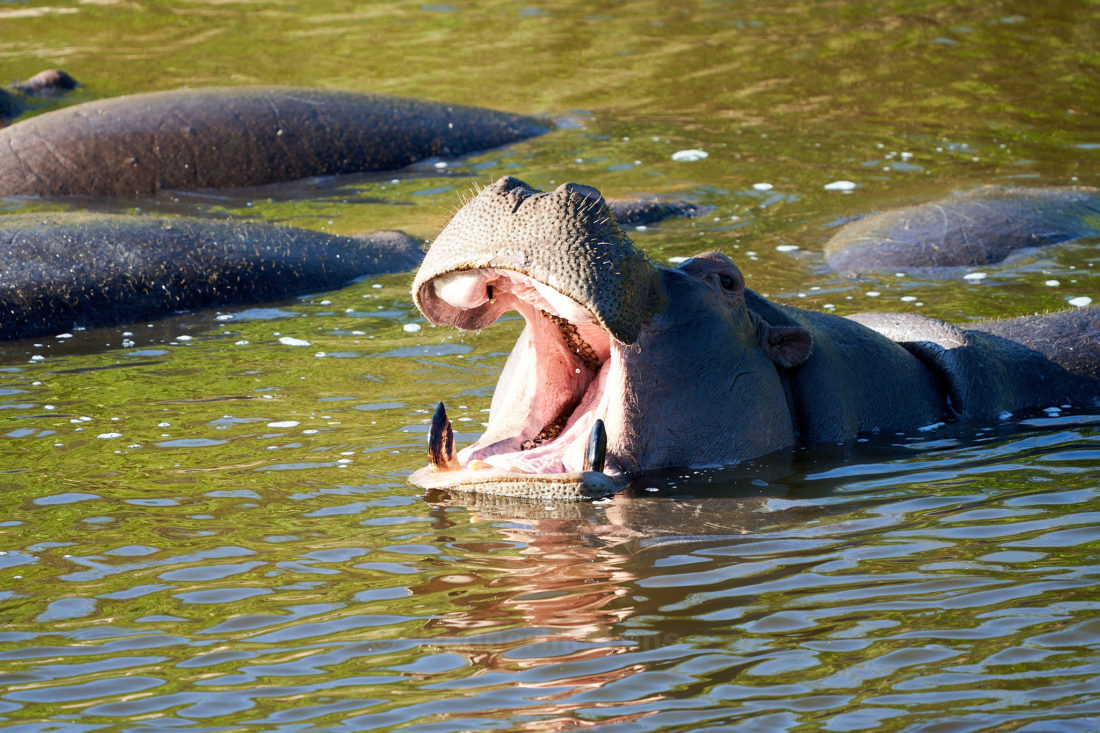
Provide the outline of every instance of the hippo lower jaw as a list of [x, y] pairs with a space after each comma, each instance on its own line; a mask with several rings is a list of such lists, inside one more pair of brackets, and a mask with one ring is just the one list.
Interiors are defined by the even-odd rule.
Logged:
[[607, 437], [602, 435], [608, 402], [621, 392], [619, 361], [615, 340], [596, 322], [591, 313], [571, 298], [523, 274], [504, 269], [486, 268], [450, 272], [431, 281], [438, 304], [434, 319], [459, 326], [490, 321], [509, 310], [521, 312], [527, 324], [502, 373], [493, 398], [487, 430], [476, 443], [456, 453], [449, 421], [441, 404], [433, 420], [429, 441], [429, 465], [411, 475], [410, 481], [421, 488], [459, 490], [536, 499], [583, 499], [608, 495], [623, 487], [627, 480], [617, 466], [615, 456], [606, 454]]

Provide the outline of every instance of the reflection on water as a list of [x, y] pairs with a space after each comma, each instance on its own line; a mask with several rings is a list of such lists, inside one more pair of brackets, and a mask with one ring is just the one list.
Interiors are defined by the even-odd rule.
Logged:
[[1100, 507], [1095, 471], [1100, 448], [1095, 415], [1059, 430], [1001, 435], [951, 448], [924, 447], [909, 457], [886, 451], [881, 462], [843, 463], [804, 454], [736, 472], [662, 478], [609, 501], [555, 506], [432, 495], [424, 503], [391, 472], [362, 483], [339, 484], [334, 467], [314, 472], [310, 488], [288, 494], [248, 467], [235, 468], [237, 489], [217, 489], [218, 481], [191, 473], [190, 490], [153, 501], [145, 493], [91, 476], [79, 491], [26, 496], [4, 523], [9, 536], [31, 541], [0, 555], [8, 580], [3, 641], [3, 708], [10, 721], [81, 719], [95, 725], [144, 720], [151, 727], [240, 722], [361, 730], [382, 727], [469, 729], [503, 718], [541, 729], [599, 720], [649, 731], [709, 723], [748, 729], [908, 727], [947, 712], [960, 726], [1026, 725], [1033, 729], [1096, 715], [1096, 548]]
[[[597, 725], [610, 730], [1094, 730], [1100, 723], [1097, 549], [1100, 544], [1100, 416], [1051, 409], [960, 432], [951, 427], [869, 443], [800, 450], [727, 471], [651, 476], [607, 502], [544, 505], [417, 492], [404, 478], [422, 463], [430, 407], [445, 397], [461, 444], [480, 434], [496, 377], [521, 325], [514, 318], [476, 335], [429, 327], [409, 302], [409, 275], [390, 275], [299, 299], [0, 345], [0, 719], [11, 730], [309, 729], [548, 730]], [[1082, 295], [1098, 301], [1096, 240], [1026, 254], [1005, 265], [930, 281], [915, 275], [836, 276], [824, 267], [820, 245], [843, 220], [985, 184], [1100, 185], [1094, 8], [1087, 3], [895, 6], [805, 3], [475, 3], [288, 6], [258, 3], [60, 3], [0, 8], [7, 76], [23, 79], [49, 62], [66, 68], [86, 86], [46, 106], [130, 92], [225, 83], [304, 84], [472, 103], [556, 119], [558, 131], [510, 148], [385, 174], [120, 202], [6, 200], [3, 211], [67, 208], [253, 217], [341, 233], [394, 227], [432, 238], [469, 188], [510, 173], [544, 189], [574, 179], [618, 196], [643, 193], [683, 196], [714, 210], [631, 233], [660, 262], [715, 248], [734, 257], [754, 289], [784, 303], [831, 311], [900, 310], [960, 320], [1061, 308]]]

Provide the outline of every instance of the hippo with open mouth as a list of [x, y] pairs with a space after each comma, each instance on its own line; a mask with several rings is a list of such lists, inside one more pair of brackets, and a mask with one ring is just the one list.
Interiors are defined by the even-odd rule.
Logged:
[[433, 418], [429, 439], [429, 465], [409, 477], [419, 487], [547, 499], [580, 499], [613, 493], [639, 472], [671, 466], [706, 467], [734, 464], [802, 443], [847, 441], [862, 434], [912, 429], [944, 419], [991, 420], [1003, 411], [1065, 403], [1088, 404], [1100, 394], [1100, 309], [1092, 307], [1046, 316], [977, 323], [965, 329], [913, 314], [874, 314], [845, 318], [772, 304], [746, 288], [741, 271], [721, 253], [703, 253], [675, 267], [659, 266], [630, 243], [596, 189], [571, 183], [544, 194], [509, 176], [487, 187], [458, 212], [430, 248], [412, 286], [413, 300], [431, 322], [479, 330], [514, 309], [527, 323], [505, 366], [492, 400], [487, 430], [477, 442], [457, 452], [442, 403]]

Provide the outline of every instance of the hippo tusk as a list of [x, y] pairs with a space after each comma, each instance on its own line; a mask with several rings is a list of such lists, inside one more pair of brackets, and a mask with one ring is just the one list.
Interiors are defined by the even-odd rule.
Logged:
[[429, 432], [428, 449], [429, 465], [436, 471], [448, 471], [460, 468], [454, 446], [454, 437], [451, 423], [446, 413], [444, 404], [442, 400], [437, 406], [433, 415]]
[[607, 436], [603, 420], [596, 419], [593, 424], [586, 448], [583, 469], [585, 471], [603, 472], [606, 456]]

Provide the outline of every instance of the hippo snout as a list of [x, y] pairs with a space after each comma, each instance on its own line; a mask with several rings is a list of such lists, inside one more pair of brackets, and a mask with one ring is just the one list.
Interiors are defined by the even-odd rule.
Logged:
[[[491, 324], [503, 311], [492, 302], [490, 273], [508, 271], [528, 277], [547, 299], [558, 302], [558, 312], [584, 310], [617, 340], [628, 344], [636, 340], [643, 323], [662, 306], [661, 285], [654, 263], [629, 240], [610, 212], [600, 192], [592, 187], [566, 183], [551, 192], [539, 192], [516, 178], [504, 177], [486, 188], [458, 212], [433, 243], [413, 283], [412, 294], [418, 308], [433, 322], [477, 330]], [[476, 289], [460, 297], [477, 299], [468, 309], [455, 308], [457, 289], [456, 272], [485, 270], [483, 279], [463, 280], [460, 287]]]

